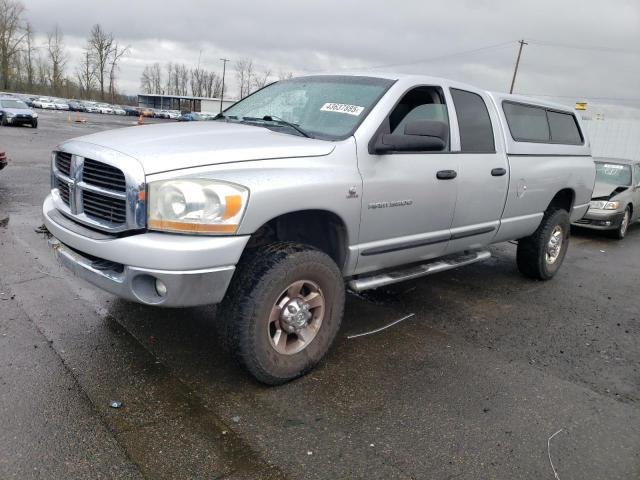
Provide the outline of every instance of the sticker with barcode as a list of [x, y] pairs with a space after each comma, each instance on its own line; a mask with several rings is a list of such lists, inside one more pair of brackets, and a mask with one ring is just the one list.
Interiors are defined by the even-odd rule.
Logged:
[[341, 113], [358, 116], [364, 111], [364, 107], [352, 105], [336, 103], [326, 103], [321, 107], [321, 111]]
[[622, 166], [624, 165], [614, 164], [604, 164], [604, 168], [609, 169], [616, 170], [620, 170], [626, 167]]

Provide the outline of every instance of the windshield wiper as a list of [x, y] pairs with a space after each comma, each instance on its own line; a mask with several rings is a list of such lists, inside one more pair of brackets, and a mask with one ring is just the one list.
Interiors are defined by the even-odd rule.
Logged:
[[261, 121], [270, 122], [286, 126], [296, 131], [306, 138], [315, 138], [303, 129], [298, 125], [287, 121], [281, 118], [274, 115], [266, 115], [260, 118], [258, 117], [242, 117], [241, 121], [257, 122]]

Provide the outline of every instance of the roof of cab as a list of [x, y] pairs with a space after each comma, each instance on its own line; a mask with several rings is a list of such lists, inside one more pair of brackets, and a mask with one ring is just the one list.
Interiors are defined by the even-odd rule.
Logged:
[[535, 105], [562, 111], [573, 112], [572, 107], [558, 103], [552, 102], [534, 97], [486, 90], [480, 87], [454, 80], [438, 77], [424, 75], [392, 72], [375, 72], [364, 70], [351, 70], [347, 71], [336, 71], [303, 75], [303, 77], [312, 76], [357, 76], [378, 78], [409, 83], [415, 83], [440, 84], [456, 88], [482, 90], [491, 96], [498, 106], [504, 100]]

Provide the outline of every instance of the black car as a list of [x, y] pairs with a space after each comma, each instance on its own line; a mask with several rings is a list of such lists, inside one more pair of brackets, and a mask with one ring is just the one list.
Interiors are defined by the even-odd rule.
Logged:
[[37, 128], [38, 122], [38, 115], [32, 110], [20, 99], [13, 97], [6, 97], [4, 98], [0, 98], [0, 123], [2, 126], [15, 125], [30, 125], [34, 128]]
[[122, 109], [125, 110], [126, 114], [129, 116], [139, 116], [140, 114], [140, 110], [137, 108], [129, 106], [122, 106]]
[[84, 104], [79, 101], [73, 100], [72, 100], [68, 102], [69, 108], [70, 111], [79, 112], [85, 112], [86, 108]]

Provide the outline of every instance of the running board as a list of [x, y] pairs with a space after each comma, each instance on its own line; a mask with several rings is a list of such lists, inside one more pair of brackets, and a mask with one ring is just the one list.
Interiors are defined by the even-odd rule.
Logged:
[[358, 292], [370, 289], [373, 289], [392, 284], [441, 272], [485, 260], [491, 257], [491, 253], [485, 249], [481, 251], [467, 252], [460, 255], [444, 257], [430, 262], [411, 267], [401, 270], [392, 271], [368, 277], [364, 277], [352, 280], [348, 282], [348, 287], [352, 290]]

